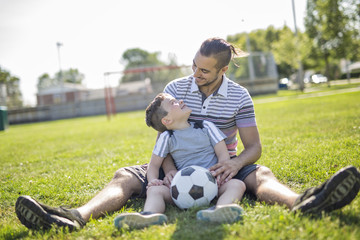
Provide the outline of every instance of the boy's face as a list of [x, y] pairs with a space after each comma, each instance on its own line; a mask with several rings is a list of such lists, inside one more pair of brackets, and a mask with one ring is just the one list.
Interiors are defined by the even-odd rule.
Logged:
[[185, 104], [182, 100], [178, 100], [168, 94], [166, 94], [166, 96], [164, 100], [162, 101], [161, 106], [164, 110], [168, 112], [168, 114], [166, 117], [170, 118], [173, 120], [179, 120], [183, 119], [187, 120], [189, 117], [192, 110], [188, 107]]

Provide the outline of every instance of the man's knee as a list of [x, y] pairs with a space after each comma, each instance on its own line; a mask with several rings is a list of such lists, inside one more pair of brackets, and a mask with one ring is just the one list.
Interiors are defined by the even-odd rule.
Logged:
[[110, 181], [114, 184], [124, 184], [127, 186], [131, 187], [135, 187], [136, 186], [141, 188], [141, 181], [132, 173], [128, 171], [124, 168], [119, 168], [115, 173], [112, 180]]
[[263, 166], [259, 166], [261, 167], [257, 168], [256, 172], [257, 184], [259, 185], [269, 180], [273, 180], [276, 179], [274, 175], [271, 170], [267, 167]]
[[265, 183], [272, 180], [276, 180], [275, 176], [274, 175], [270, 169], [264, 166], [259, 166], [258, 168], [247, 176], [244, 181], [246, 185], [246, 189], [256, 195], [259, 187], [260, 186]]

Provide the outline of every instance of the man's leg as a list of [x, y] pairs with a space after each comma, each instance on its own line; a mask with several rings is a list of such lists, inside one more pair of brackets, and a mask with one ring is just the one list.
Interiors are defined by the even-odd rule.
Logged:
[[279, 182], [269, 168], [263, 166], [259, 166], [256, 170], [250, 173], [244, 180], [246, 187], [247, 191], [254, 193], [258, 199], [258, 200], [263, 201], [269, 204], [273, 204], [276, 203], [280, 205], [286, 205], [290, 209], [291, 209], [295, 201], [299, 196], [299, 195], [283, 184]]
[[142, 184], [138, 178], [133, 174], [121, 167], [115, 174], [113, 178], [107, 186], [102, 190], [92, 199], [87, 203], [77, 209], [84, 220], [87, 222], [91, 217], [95, 219], [108, 213], [120, 210], [126, 203], [132, 195], [136, 194], [138, 195], [142, 190]]
[[40, 203], [28, 196], [20, 196], [15, 205], [15, 211], [20, 221], [27, 227], [31, 229], [46, 229], [50, 228], [54, 225], [61, 227], [67, 227], [71, 230], [84, 226], [91, 216], [94, 218], [98, 218], [108, 212], [119, 210], [123, 207], [128, 199], [134, 194], [141, 194], [144, 188], [143, 183], [146, 169], [141, 166], [133, 166], [138, 170], [129, 171], [123, 168], [118, 170], [109, 184], [85, 205], [76, 209], [66, 209], [62, 207], [51, 207]]
[[360, 173], [355, 167], [349, 166], [339, 170], [329, 179], [319, 186], [308, 189], [303, 193], [299, 195], [294, 192], [286, 186], [280, 183], [269, 169], [263, 166], [261, 166], [249, 174], [244, 181], [248, 189], [257, 196], [259, 200], [269, 203], [277, 203], [281, 205], [284, 204], [294, 211], [300, 211], [304, 213], [319, 213], [322, 211], [330, 211], [339, 209], [348, 204], [355, 198], [359, 191], [360, 187]]

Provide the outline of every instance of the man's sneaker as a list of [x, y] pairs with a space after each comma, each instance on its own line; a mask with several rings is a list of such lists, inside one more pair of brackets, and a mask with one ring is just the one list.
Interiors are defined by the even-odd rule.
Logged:
[[147, 212], [143, 212], [139, 213], [124, 213], [119, 215], [115, 218], [114, 223], [115, 227], [120, 229], [126, 225], [127, 225], [132, 228], [143, 228], [152, 225], [161, 225], [167, 222], [167, 218], [166, 215], [162, 214]]
[[340, 170], [336, 173], [329, 179], [320, 186], [307, 189], [306, 191], [297, 198], [293, 206], [292, 211], [300, 211], [304, 213], [316, 214], [322, 212], [322, 211], [329, 212], [333, 210], [339, 209], [348, 204], [355, 198], [359, 191], [360, 187], [360, 174], [356, 168], [352, 166], [348, 166]]
[[66, 209], [62, 207], [58, 208], [51, 207], [40, 203], [33, 199], [29, 196], [20, 196], [17, 200], [15, 206], [15, 210], [18, 218], [22, 224], [28, 228], [37, 230], [42, 229], [48, 229], [53, 226], [64, 227], [68, 227], [70, 231], [77, 229], [81, 227], [85, 226], [86, 222], [82, 218], [79, 212], [75, 210]]
[[224, 205], [216, 207], [212, 207], [208, 209], [205, 210], [201, 210], [197, 212], [197, 219], [201, 221], [213, 222], [220, 223], [232, 223], [240, 220], [242, 217], [243, 210], [239, 205], [235, 204], [231, 204], [227, 205]]

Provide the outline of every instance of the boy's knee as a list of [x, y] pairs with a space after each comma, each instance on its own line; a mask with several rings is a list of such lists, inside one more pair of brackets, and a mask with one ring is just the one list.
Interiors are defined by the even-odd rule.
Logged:
[[243, 192], [245, 192], [246, 188], [246, 186], [244, 182], [240, 180], [236, 179], [232, 179], [228, 182], [231, 182], [231, 186], [229, 187], [240, 190]]
[[165, 193], [169, 191], [169, 189], [168, 188], [163, 185], [161, 186], [152, 186], [147, 189], [147, 195], [162, 195], [167, 194]]

